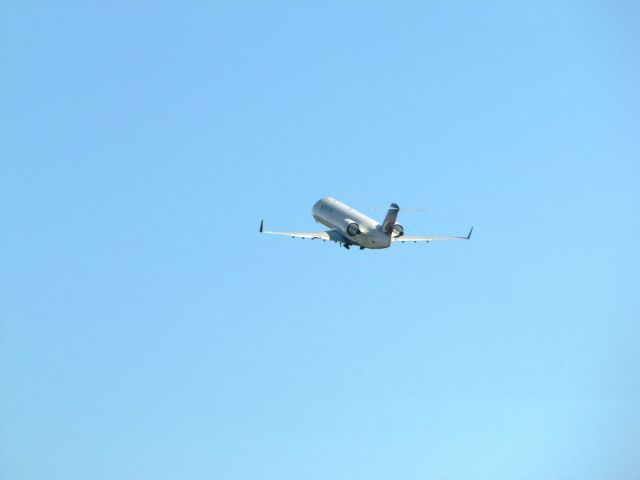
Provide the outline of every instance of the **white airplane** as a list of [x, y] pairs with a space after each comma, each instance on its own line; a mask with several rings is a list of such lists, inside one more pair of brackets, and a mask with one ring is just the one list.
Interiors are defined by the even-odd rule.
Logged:
[[264, 230], [264, 221], [261, 221], [259, 232], [264, 234], [285, 235], [292, 238], [329, 240], [340, 244], [348, 249], [352, 246], [359, 246], [361, 250], [366, 248], [373, 249], [381, 249], [390, 247], [392, 243], [427, 242], [442, 240], [469, 240], [473, 230], [472, 226], [467, 236], [460, 237], [454, 236], [414, 236], [404, 235], [404, 228], [395, 222], [400, 208], [395, 202], [391, 204], [382, 224], [339, 201], [331, 197], [325, 197], [317, 202], [312, 209], [313, 219], [331, 229], [330, 230], [316, 233], [296, 232], [277, 232]]

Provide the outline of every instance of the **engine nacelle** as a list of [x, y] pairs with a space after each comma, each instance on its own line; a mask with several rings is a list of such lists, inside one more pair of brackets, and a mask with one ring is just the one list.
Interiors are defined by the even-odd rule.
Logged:
[[355, 236], [361, 234], [361, 231], [358, 224], [354, 222], [350, 222], [347, 226], [346, 230], [349, 235], [351, 236]]
[[395, 224], [393, 228], [393, 237], [400, 237], [404, 235], [404, 231], [403, 226], [399, 224]]

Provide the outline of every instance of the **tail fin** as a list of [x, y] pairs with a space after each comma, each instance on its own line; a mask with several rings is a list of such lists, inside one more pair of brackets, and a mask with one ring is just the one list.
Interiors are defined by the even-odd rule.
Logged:
[[398, 205], [393, 202], [390, 206], [383, 223], [382, 229], [386, 234], [391, 235], [394, 226], [396, 222], [397, 216], [400, 209]]

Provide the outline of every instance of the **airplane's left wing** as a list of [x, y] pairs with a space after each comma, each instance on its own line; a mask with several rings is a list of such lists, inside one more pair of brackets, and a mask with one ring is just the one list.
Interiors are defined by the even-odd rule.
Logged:
[[326, 241], [334, 241], [338, 242], [342, 241], [342, 236], [337, 232], [333, 231], [317, 232], [313, 233], [309, 232], [282, 232], [270, 231], [264, 230], [263, 220], [261, 222], [259, 232], [261, 233], [288, 236], [292, 238], [313, 239], [318, 239]]
[[473, 226], [469, 232], [467, 236], [411, 236], [405, 235], [398, 237], [393, 238], [393, 242], [404, 243], [409, 243], [426, 242], [446, 240], [469, 240], [473, 231]]

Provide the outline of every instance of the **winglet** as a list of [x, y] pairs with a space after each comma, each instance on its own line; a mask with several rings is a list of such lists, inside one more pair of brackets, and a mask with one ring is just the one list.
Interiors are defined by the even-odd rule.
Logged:
[[263, 233], [263, 220], [261, 220], [261, 222], [259, 232], [262, 233]]
[[472, 226], [466, 238], [467, 240], [471, 238], [471, 235], [473, 231], [473, 227]]

